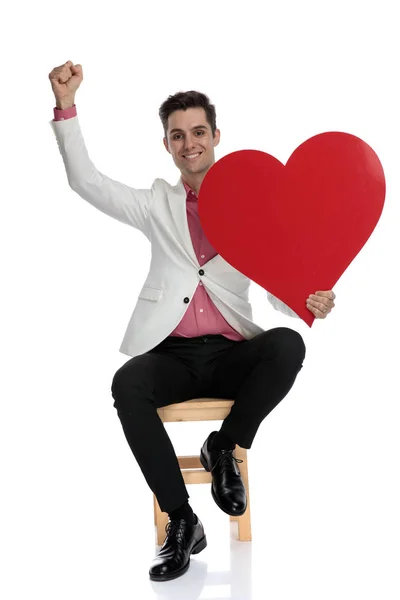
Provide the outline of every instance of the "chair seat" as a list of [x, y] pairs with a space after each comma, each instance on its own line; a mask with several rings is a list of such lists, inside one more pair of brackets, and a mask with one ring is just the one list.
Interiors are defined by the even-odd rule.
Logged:
[[234, 401], [230, 399], [204, 398], [197, 398], [178, 403], [171, 404], [157, 409], [159, 415], [163, 422], [199, 421], [214, 420], [223, 420], [229, 413]]

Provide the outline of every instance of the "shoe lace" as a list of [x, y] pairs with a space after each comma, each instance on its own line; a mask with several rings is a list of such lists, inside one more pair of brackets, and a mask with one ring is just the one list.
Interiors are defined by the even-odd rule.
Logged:
[[177, 540], [184, 542], [184, 536], [183, 527], [181, 521], [182, 520], [170, 520], [166, 525], [165, 529], [167, 536], [167, 537], [171, 537], [176, 536]]
[[221, 450], [219, 456], [211, 470], [211, 473], [218, 465], [234, 472], [236, 472], [232, 460], [238, 463], [242, 463], [243, 461], [242, 459], [238, 459], [233, 456], [233, 450]]

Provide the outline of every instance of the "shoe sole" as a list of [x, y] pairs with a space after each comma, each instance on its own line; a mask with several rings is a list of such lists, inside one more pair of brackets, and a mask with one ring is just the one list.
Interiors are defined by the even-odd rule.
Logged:
[[[225, 513], [231, 516], [235, 516], [236, 517], [241, 516], [246, 512], [247, 508], [247, 497], [246, 500], [246, 505], [244, 510], [240, 512], [236, 512], [236, 513], [229, 512], [221, 505], [216, 496], [212, 484], [211, 486], [211, 494], [213, 499], [219, 508]], [[204, 457], [202, 450], [200, 456], [200, 461], [203, 466], [207, 472], [210, 472], [205, 456]]]
[[[190, 563], [190, 556], [187, 564], [177, 571], [167, 574], [154, 575], [150, 574], [150, 579], [154, 581], [165, 581], [174, 579], [179, 577], [183, 575], [189, 569]], [[207, 544], [206, 534], [204, 537], [199, 540], [195, 545], [192, 550], [190, 554], [197, 554], [206, 548]]]

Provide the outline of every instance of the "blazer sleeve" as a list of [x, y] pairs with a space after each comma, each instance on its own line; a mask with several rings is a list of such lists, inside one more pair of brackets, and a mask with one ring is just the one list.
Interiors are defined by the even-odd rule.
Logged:
[[69, 185], [79, 196], [107, 215], [123, 223], [140, 230], [148, 237], [148, 219], [150, 206], [154, 195], [154, 183], [151, 189], [135, 189], [127, 185], [112, 179], [96, 169], [88, 154], [77, 115], [76, 117], [58, 121], [50, 121], [64, 164]]
[[274, 308], [274, 309], [287, 315], [296, 318], [301, 318], [294, 311], [280, 300], [267, 291], [267, 296], [269, 301]]

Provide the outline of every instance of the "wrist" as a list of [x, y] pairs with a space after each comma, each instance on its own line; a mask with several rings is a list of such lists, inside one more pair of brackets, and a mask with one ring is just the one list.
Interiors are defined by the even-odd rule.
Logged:
[[65, 110], [71, 108], [75, 105], [74, 101], [73, 100], [71, 101], [57, 101], [56, 104], [56, 108], [59, 110]]

